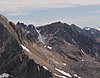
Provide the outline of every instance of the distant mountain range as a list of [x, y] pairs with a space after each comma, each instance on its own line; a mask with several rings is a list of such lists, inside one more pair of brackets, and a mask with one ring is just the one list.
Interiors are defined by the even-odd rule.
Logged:
[[94, 28], [86, 27], [82, 29], [75, 25], [76, 24], [69, 25], [65, 23], [59, 22], [57, 22], [43, 26], [36, 27], [33, 25], [32, 24], [26, 25], [23, 23], [17, 22], [19, 23], [15, 24], [2, 15], [0, 15], [0, 78], [100, 78], [100, 33], [99, 28]]

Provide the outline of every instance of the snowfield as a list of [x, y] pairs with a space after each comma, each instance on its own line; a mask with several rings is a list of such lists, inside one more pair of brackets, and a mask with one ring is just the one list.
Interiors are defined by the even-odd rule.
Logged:
[[56, 76], [62, 78], [69, 78], [67, 77], [58, 75], [55, 73], [53, 74]]
[[4, 74], [0, 75], [0, 78], [8, 78], [10, 75], [6, 73], [2, 73]]
[[42, 67], [47, 70], [49, 69], [45, 66]]
[[21, 44], [21, 47], [25, 50], [32, 55], [32, 54], [29, 49], [25, 47], [25, 46]]
[[67, 77], [72, 77], [70, 74], [63, 71], [59, 69], [55, 68], [55, 70], [56, 70], [64, 75], [69, 76]]

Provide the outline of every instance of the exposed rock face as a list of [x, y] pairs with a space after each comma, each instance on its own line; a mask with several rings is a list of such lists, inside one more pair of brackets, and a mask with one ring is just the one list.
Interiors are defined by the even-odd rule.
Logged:
[[[40, 31], [40, 32], [45, 38], [45, 42], [48, 46], [48, 44], [54, 47], [54, 50], [56, 45], [58, 50], [58, 46], [59, 48], [63, 45], [60, 44], [65, 44], [65, 42], [76, 45], [78, 48], [82, 50], [87, 54], [93, 57], [96, 57], [96, 54], [98, 54], [98, 50], [96, 49], [100, 46], [96, 47], [96, 46], [100, 44], [96, 44], [98, 43], [96, 42], [100, 40], [98, 39], [100, 36], [100, 32], [95, 30], [95, 34], [90, 34], [93, 32], [90, 32], [94, 30], [92, 29], [88, 31], [87, 29], [87, 31], [76, 26], [74, 24], [70, 25], [64, 23], [59, 22], [53, 23], [52, 24], [41, 27], [36, 28]], [[84, 35], [83, 33], [84, 30]]]
[[23, 23], [18, 22], [15, 27], [16, 31], [19, 31], [19, 35], [21, 32], [23, 36], [27, 38], [26, 39], [30, 41], [31, 42], [36, 42], [38, 39], [38, 33], [35, 28], [32, 24], [26, 25]]
[[92, 39], [92, 41], [93, 39], [95, 43], [100, 43], [100, 31], [96, 30], [98, 29], [90, 28], [87, 30], [84, 28], [83, 29], [81, 32], [82, 34]]
[[100, 57], [100, 31], [96, 30], [98, 29], [90, 28], [87, 30], [84, 28], [81, 32], [81, 34], [91, 39], [92, 39], [92, 40], [94, 43], [94, 47], [96, 52], [95, 53], [98, 60], [98, 57], [100, 61], [99, 55]]
[[69, 24], [59, 22], [53, 23], [49, 25], [38, 27], [36, 28], [32, 25], [26, 25], [23, 23], [18, 22], [16, 25], [14, 23], [10, 22], [4, 17], [0, 16], [0, 61], [0, 77], [4, 76], [9, 76], [8, 78], [53, 78], [99, 78], [100, 76], [100, 64], [97, 59], [97, 54], [99, 60], [99, 50], [98, 50], [100, 45], [97, 45], [97, 41], [94, 39], [97, 37], [99, 37], [99, 35], [95, 37], [93, 34], [94, 40], [91, 36], [83, 34], [88, 32], [86, 31], [83, 32], [84, 29], [82, 29], [78, 27], [73, 24], [71, 25], [67, 25]]
[[26, 55], [25, 54], [20, 45], [17, 41], [8, 31], [1, 22], [0, 24], [0, 75], [4, 73], [8, 73], [9, 74], [9, 78], [51, 78], [51, 73], [46, 70], [41, 66], [40, 65], [35, 63], [34, 60], [28, 59], [30, 58]]
[[[80, 77], [87, 78], [95, 77], [98, 78], [99, 76], [99, 74], [94, 76], [93, 77], [93, 73], [92, 71], [95, 71], [95, 75], [96, 74], [97, 74], [96, 72], [100, 72], [95, 69], [97, 69], [94, 65], [92, 60], [91, 63], [89, 59], [93, 60], [91, 58], [87, 58], [84, 63], [79, 62], [79, 58], [80, 59], [85, 57], [86, 59], [87, 55], [94, 57], [92, 58], [94, 59], [98, 59], [98, 57], [100, 57], [99, 55], [97, 58], [97, 54], [98, 56], [100, 51], [99, 50], [100, 45], [98, 45], [96, 41], [93, 40], [97, 37], [98, 36], [99, 38], [100, 36], [98, 35], [99, 33], [100, 35], [99, 31], [98, 34], [97, 33], [94, 34], [97, 34], [97, 35], [95, 38], [95, 35], [92, 35], [92, 37], [90, 36], [91, 37], [86, 36], [86, 33], [89, 34], [86, 32], [85, 31], [85, 35], [81, 32], [85, 29], [82, 29], [72, 24], [73, 25], [64, 24], [66, 23], [56, 22], [57, 23], [52, 23], [52, 24], [36, 28], [40, 31], [40, 32], [42, 36], [43, 36], [45, 40], [43, 41], [45, 41], [44, 45], [52, 47], [51, 51], [52, 50], [53, 50], [69, 58], [66, 59], [71, 59], [70, 62], [67, 62], [71, 64], [70, 65], [69, 67], [71, 68], [71, 72], [72, 70], [83, 76]], [[92, 73], [92, 76], [89, 75], [90, 72]], [[71, 62], [71, 60], [74, 60], [74, 63]], [[88, 74], [88, 75], [87, 77], [86, 70]], [[76, 60], [78, 64], [75, 63]], [[93, 70], [92, 67], [95, 67]], [[84, 70], [84, 75], [82, 75], [83, 73]], [[85, 53], [88, 55], [83, 54]], [[84, 61], [83, 59], [82, 61]], [[88, 70], [90, 70], [89, 72]], [[98, 65], [97, 66], [98, 68]]]

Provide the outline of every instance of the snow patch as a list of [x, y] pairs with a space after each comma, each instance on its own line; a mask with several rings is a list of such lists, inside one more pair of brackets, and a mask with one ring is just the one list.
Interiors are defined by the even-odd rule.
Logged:
[[93, 59], [95, 59], [94, 57]]
[[84, 61], [83, 58], [82, 61]]
[[76, 74], [73, 75], [76, 77], [78, 77], [78, 75]]
[[52, 47], [50, 46], [46, 46], [46, 45], [43, 47], [50, 49], [51, 51]]
[[64, 66], [66, 66], [66, 63], [63, 63]]
[[84, 52], [81, 48], [81, 52], [84, 53]]
[[99, 31], [100, 31], [100, 27], [99, 27], [97, 28], [95, 29]]
[[52, 47], [51, 46], [47, 46], [48, 49], [52, 49]]
[[62, 78], [66, 78], [68, 77], [57, 75], [59, 74], [53, 73], [55, 76]]
[[38, 65], [38, 70], [40, 73], [40, 67]]
[[0, 75], [0, 78], [8, 78], [10, 75], [6, 73], [2, 73], [4, 74]]
[[80, 77], [76, 74], [73, 75], [78, 78], [83, 78], [81, 77]]
[[25, 47], [25, 46], [21, 44], [21, 47], [25, 50], [32, 55], [32, 54], [29, 49]]
[[27, 31], [27, 34], [32, 33], [29, 31]]
[[38, 34], [38, 38], [39, 42], [45, 43], [45, 37], [41, 35], [39, 30], [36, 29], [36, 30]]
[[56, 68], [54, 69], [61, 73], [69, 77], [72, 77], [70, 74], [63, 71], [59, 69]]
[[83, 28], [86, 30], [90, 30], [92, 28], [88, 27]]
[[71, 45], [69, 42], [68, 45]]
[[44, 47], [46, 48], [46, 44]]
[[42, 67], [47, 70], [49, 69], [45, 66]]

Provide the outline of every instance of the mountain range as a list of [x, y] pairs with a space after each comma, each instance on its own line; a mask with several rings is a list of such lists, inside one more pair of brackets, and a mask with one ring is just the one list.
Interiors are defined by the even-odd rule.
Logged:
[[50, 24], [42, 26], [39, 26], [37, 27], [32, 24], [26, 25], [23, 23], [19, 22], [16, 24], [15, 24], [11, 21], [10, 21], [5, 17], [2, 15], [0, 15], [0, 78], [100, 78], [100, 33], [99, 28], [95, 28], [85, 27], [83, 29], [79, 27], [74, 24], [68, 25], [67, 23], [57, 22]]

